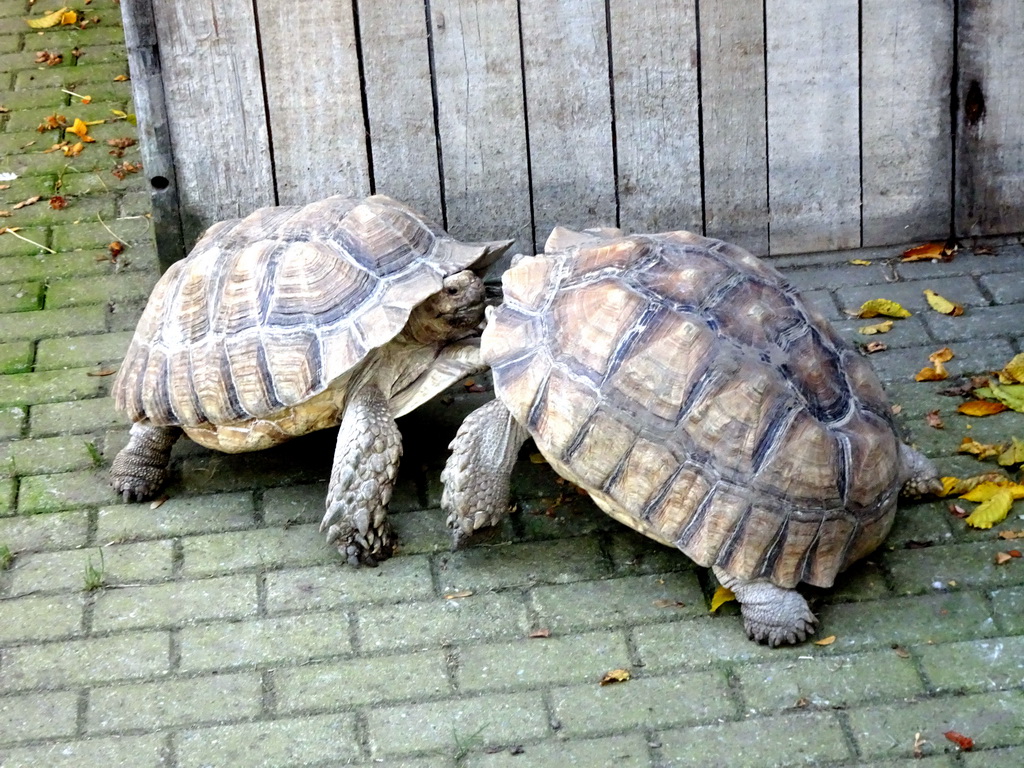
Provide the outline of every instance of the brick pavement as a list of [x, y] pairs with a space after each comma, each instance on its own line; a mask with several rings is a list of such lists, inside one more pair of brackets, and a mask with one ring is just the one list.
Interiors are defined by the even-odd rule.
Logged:
[[[331, 766], [339, 764], [484, 768], [531, 765], [640, 766], [886, 765], [995, 767], [1024, 765], [1024, 560], [995, 565], [999, 530], [1024, 529], [1019, 514], [990, 531], [970, 531], [939, 502], [905, 508], [886, 546], [827, 591], [810, 590], [831, 645], [770, 650], [747, 641], [734, 604], [709, 615], [710, 578], [679, 555], [629, 532], [559, 485], [546, 467], [522, 461], [513, 484], [520, 511], [492, 543], [450, 554], [438, 503], [444, 447], [462, 415], [487, 395], [460, 395], [433, 403], [402, 421], [407, 451], [392, 510], [402, 549], [375, 571], [348, 569], [317, 533], [332, 450], [332, 434], [314, 435], [277, 450], [246, 456], [217, 456], [185, 442], [176, 447], [170, 500], [161, 506], [118, 504], [106, 484], [107, 465], [126, 435], [107, 395], [113, 369], [157, 274], [143, 176], [114, 177], [115, 162], [139, 160], [136, 146], [114, 159], [103, 140], [135, 134], [124, 120], [90, 127], [97, 140], [75, 158], [43, 151], [63, 137], [34, 130], [49, 115], [96, 120], [131, 111], [129, 85], [113, 78], [127, 70], [115, 2], [98, 0], [83, 8], [98, 23], [37, 33], [25, 27], [26, 3], [0, 0], [0, 172], [18, 174], [0, 193], [1, 222], [39, 245], [0, 235], [0, 545], [15, 555], [0, 576], [0, 766]], [[960, 417], [936, 385], [911, 380], [936, 347], [950, 343], [955, 375], [999, 367], [1024, 345], [1024, 246], [1005, 238], [992, 255], [964, 252], [952, 263], [891, 265], [898, 248], [790, 257], [775, 261], [854, 340], [856, 325], [842, 312], [878, 295], [899, 300], [915, 313], [883, 338], [891, 349], [873, 356], [913, 439], [950, 473], [979, 472], [977, 461], [954, 453], [963, 434], [996, 440], [1024, 434], [1024, 417], [1010, 412], [983, 420]], [[964, 317], [948, 319], [926, 310], [921, 290], [927, 286], [969, 306]], [[975, 752], [960, 754], [941, 734], [950, 728], [975, 738]], [[614, 667], [631, 670], [631, 681], [601, 688], [597, 681]], [[59, 67], [34, 63], [40, 49], [64, 55]], [[939, 408], [946, 429], [926, 427], [924, 413]], [[106, 246], [116, 238], [129, 246], [114, 264]], [[46, 204], [57, 193], [69, 203], [60, 211]], [[875, 260], [870, 268], [849, 265], [853, 256]], [[85, 106], [60, 87], [93, 97]], [[15, 210], [14, 204], [38, 194], [40, 202]], [[918, 732], [924, 758], [912, 759]]]

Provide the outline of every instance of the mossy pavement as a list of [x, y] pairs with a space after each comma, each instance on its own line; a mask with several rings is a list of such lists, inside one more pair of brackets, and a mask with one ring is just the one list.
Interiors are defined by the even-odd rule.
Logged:
[[[115, 158], [105, 140], [136, 135], [113, 111], [132, 112], [118, 9], [113, 0], [79, 4], [87, 24], [36, 32], [24, 25], [28, 2], [0, 0], [0, 171], [17, 177], [0, 183], [1, 225], [20, 229], [0, 236], [0, 543], [14, 558], [0, 576], [0, 766], [441, 766], [675, 766], [902, 765], [926, 768], [1024, 765], [1024, 558], [997, 565], [994, 556], [1015, 546], [996, 534], [1024, 528], [1019, 511], [989, 532], [969, 529], [940, 502], [904, 508], [884, 548], [843, 576], [834, 589], [809, 591], [829, 644], [770, 650], [745, 639], [735, 603], [709, 614], [713, 580], [685, 558], [626, 530], [556, 480], [547, 467], [522, 460], [513, 484], [519, 511], [494, 540], [458, 554], [448, 552], [437, 476], [459, 418], [489, 395], [455, 392], [402, 420], [407, 452], [392, 508], [401, 550], [377, 569], [349, 569], [318, 533], [334, 435], [324, 432], [262, 454], [223, 457], [183, 442], [174, 450], [174, 477], [164, 505], [121, 505], [106, 484], [110, 459], [125, 442], [126, 429], [108, 397], [111, 378], [157, 272], [144, 174], [113, 175], [115, 164], [139, 162], [137, 145]], [[845, 311], [875, 296], [899, 300], [915, 314], [882, 338], [890, 348], [871, 357], [896, 402], [909, 437], [951, 474], [974, 474], [984, 466], [955, 452], [964, 434], [988, 441], [1024, 435], [1024, 416], [1012, 412], [971, 420], [954, 412], [958, 400], [937, 394], [947, 383], [917, 383], [912, 378], [938, 346], [951, 346], [953, 376], [999, 368], [1024, 346], [1024, 246], [1005, 238], [942, 263], [895, 264], [900, 247], [782, 258], [775, 262], [853, 340], [860, 339]], [[57, 115], [107, 121], [88, 130], [98, 138], [75, 157], [44, 151], [72, 135], [35, 128]], [[924, 287], [967, 305], [963, 317], [942, 317], [925, 307]], [[964, 753], [942, 735], [951, 729], [974, 739], [974, 751]], [[601, 687], [605, 671], [628, 669], [630, 681]], [[35, 62], [42, 50], [63, 56], [57, 67]], [[924, 416], [935, 409], [946, 426], [930, 428]], [[114, 258], [107, 246], [115, 240], [128, 247]], [[58, 7], [41, 1], [34, 15]]]

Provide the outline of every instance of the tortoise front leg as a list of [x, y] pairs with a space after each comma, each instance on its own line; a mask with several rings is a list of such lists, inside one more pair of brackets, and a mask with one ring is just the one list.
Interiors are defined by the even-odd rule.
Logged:
[[131, 425], [129, 443], [117, 455], [112, 463], [110, 482], [115, 491], [120, 494], [125, 502], [142, 501], [151, 497], [157, 492], [167, 479], [167, 469], [173, 445], [183, 432], [180, 428], [155, 426], [143, 421]]
[[509, 505], [510, 477], [519, 449], [528, 437], [528, 431], [516, 422], [506, 407], [498, 400], [494, 400], [477, 409], [467, 416], [449, 447], [452, 453], [441, 475], [444, 488], [442, 495], [442, 509], [448, 513], [447, 524], [452, 534], [452, 549], [459, 549], [466, 545], [474, 533], [483, 528], [497, 526], [508, 513]]
[[716, 566], [713, 570], [720, 583], [734, 593], [739, 603], [747, 636], [756, 641], [774, 647], [784, 644], [793, 644], [803, 641], [816, 630], [817, 620], [802, 595], [795, 590], [782, 588], [765, 579], [747, 580], [732, 576]]
[[387, 399], [375, 384], [367, 384], [351, 393], [339, 430], [327, 498], [326, 509], [320, 528], [321, 532], [327, 532], [327, 542], [335, 545], [350, 564], [374, 566], [391, 555], [393, 550], [393, 536], [387, 512], [402, 452], [401, 435], [391, 413]]

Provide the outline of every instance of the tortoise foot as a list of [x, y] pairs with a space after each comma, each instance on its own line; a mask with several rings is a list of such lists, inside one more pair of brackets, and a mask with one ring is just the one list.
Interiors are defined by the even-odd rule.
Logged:
[[325, 527], [321, 525], [321, 531], [326, 530], [328, 544], [335, 545], [340, 553], [351, 566], [375, 567], [381, 562], [391, 557], [394, 551], [394, 536], [389, 524], [385, 523], [380, 529], [369, 528], [363, 533], [342, 521]]
[[795, 590], [778, 586], [765, 579], [747, 580], [733, 576], [715, 566], [714, 573], [723, 586], [733, 591], [740, 606], [746, 632], [752, 640], [774, 647], [802, 642], [815, 632], [817, 621], [803, 596]]

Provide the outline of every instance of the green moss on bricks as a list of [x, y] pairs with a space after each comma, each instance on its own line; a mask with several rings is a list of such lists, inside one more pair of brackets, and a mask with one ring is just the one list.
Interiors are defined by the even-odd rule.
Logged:
[[131, 218], [100, 222], [95, 220], [53, 227], [53, 249], [59, 251], [70, 251], [87, 248], [104, 248], [115, 239], [130, 245], [146, 242], [152, 239], [151, 222], [146, 218]]
[[127, 272], [107, 276], [87, 277], [52, 282], [47, 292], [47, 308], [58, 308], [91, 304], [104, 304], [108, 302], [128, 302], [144, 300], [148, 297], [159, 276], [149, 272]]
[[103, 393], [104, 384], [103, 377], [89, 376], [91, 369], [71, 369], [67, 370], [17, 374], [0, 377], [0, 406], [17, 406], [97, 397]]
[[[19, 407], [9, 407], [5, 408], [0, 408], [0, 439], [6, 440], [21, 436], [28, 414], [27, 408]], [[4, 381], [1, 377], [0, 381]]]
[[49, 438], [30, 440], [22, 440], [11, 445], [11, 452], [16, 475], [28, 475], [65, 472], [93, 468], [94, 462], [88, 448], [89, 442], [81, 436], [62, 436]]
[[18, 500], [18, 509], [20, 514], [33, 514], [109, 504], [115, 501], [116, 497], [109, 485], [106, 470], [86, 470], [75, 472], [29, 476], [21, 479]]
[[26, 342], [0, 344], [0, 375], [7, 374], [25, 373], [31, 371], [33, 362], [34, 352], [32, 343]]
[[12, 313], [41, 309], [43, 301], [43, 283], [13, 283], [11, 284], [0, 285], [0, 313]]

